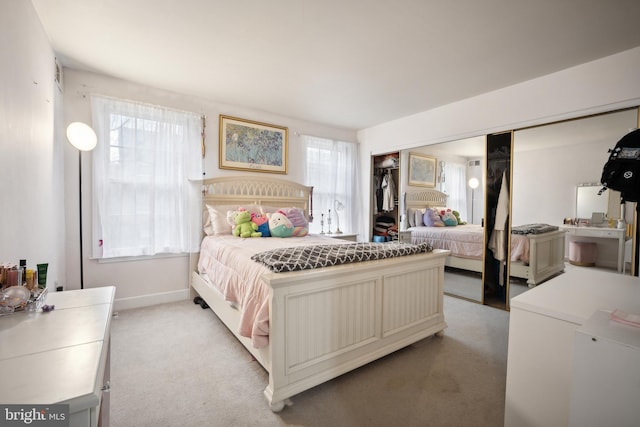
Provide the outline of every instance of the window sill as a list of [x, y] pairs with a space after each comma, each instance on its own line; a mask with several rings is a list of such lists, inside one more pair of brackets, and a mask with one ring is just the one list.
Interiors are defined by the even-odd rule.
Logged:
[[100, 263], [115, 263], [137, 261], [151, 260], [171, 258], [176, 258], [189, 257], [189, 253], [180, 253], [176, 254], [161, 254], [145, 256], [116, 257], [110, 258], [101, 258], [93, 257], [89, 259], [94, 260]]

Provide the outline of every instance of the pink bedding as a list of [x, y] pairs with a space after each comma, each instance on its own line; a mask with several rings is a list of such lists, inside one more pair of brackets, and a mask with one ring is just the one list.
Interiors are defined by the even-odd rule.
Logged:
[[[484, 230], [482, 226], [468, 224], [451, 227], [433, 227], [421, 226], [408, 228], [412, 231], [412, 243], [417, 244], [426, 242], [432, 245], [434, 249], [446, 249], [451, 251], [451, 255], [463, 258], [478, 259], [482, 259], [484, 240]], [[527, 265], [529, 261], [529, 241], [526, 235], [521, 235], [511, 234], [511, 261], [521, 261]]]
[[286, 238], [241, 238], [230, 235], [206, 236], [202, 241], [198, 266], [198, 272], [206, 274], [209, 280], [224, 297], [226, 301], [230, 302], [238, 308], [241, 318], [238, 332], [243, 336], [252, 338], [253, 347], [260, 348], [268, 345], [269, 325], [268, 288], [261, 279], [262, 275], [270, 272], [267, 267], [249, 259], [252, 255], [272, 249], [307, 245], [349, 243], [348, 241], [325, 237], [308, 235], [304, 237]]

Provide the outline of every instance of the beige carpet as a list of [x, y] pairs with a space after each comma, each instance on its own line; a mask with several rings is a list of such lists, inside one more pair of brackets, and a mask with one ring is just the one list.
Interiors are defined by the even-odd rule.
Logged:
[[112, 427], [145, 426], [466, 426], [503, 426], [508, 328], [508, 312], [445, 296], [445, 315], [448, 326], [443, 338], [431, 337], [386, 357], [291, 398], [293, 404], [277, 414], [270, 411], [262, 394], [268, 380], [266, 373], [216, 317], [211, 310], [204, 310], [188, 301], [120, 312], [112, 323], [111, 406], [111, 423]]

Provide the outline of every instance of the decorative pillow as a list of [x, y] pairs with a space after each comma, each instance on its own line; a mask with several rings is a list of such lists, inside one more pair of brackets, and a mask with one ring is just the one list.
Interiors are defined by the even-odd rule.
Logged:
[[294, 207], [288, 208], [282, 208], [277, 212], [284, 214], [291, 223], [294, 228], [292, 236], [302, 237], [308, 234], [308, 222], [302, 210], [298, 208]]
[[440, 227], [444, 227], [445, 225], [442, 220], [437, 210], [433, 208], [426, 209], [423, 217], [423, 221], [425, 226]]
[[458, 221], [456, 217], [453, 213], [451, 209], [446, 209], [448, 210], [441, 210], [440, 213], [441, 219], [445, 226], [456, 226], [458, 225]]
[[269, 221], [268, 223], [271, 236], [276, 237], [289, 237], [293, 236], [294, 231], [294, 227], [290, 220], [282, 212], [276, 212], [267, 214]]

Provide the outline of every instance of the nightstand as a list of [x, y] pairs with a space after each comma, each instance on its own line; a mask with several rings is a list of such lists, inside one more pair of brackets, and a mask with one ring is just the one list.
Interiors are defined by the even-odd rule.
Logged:
[[349, 241], [357, 242], [358, 233], [350, 233], [330, 234], [326, 233], [321, 236], [330, 237], [336, 239], [348, 240]]
[[113, 309], [115, 286], [106, 287], [50, 293], [45, 301], [46, 305], [55, 305], [55, 309], [47, 313], [41, 311], [16, 313], [0, 318], [0, 370], [3, 376], [3, 386], [0, 390], [0, 401], [4, 404], [35, 405], [69, 404], [69, 426], [109, 426], [109, 385], [110, 325]]
[[410, 231], [399, 231], [398, 240], [401, 243], [412, 243], [412, 232]]

